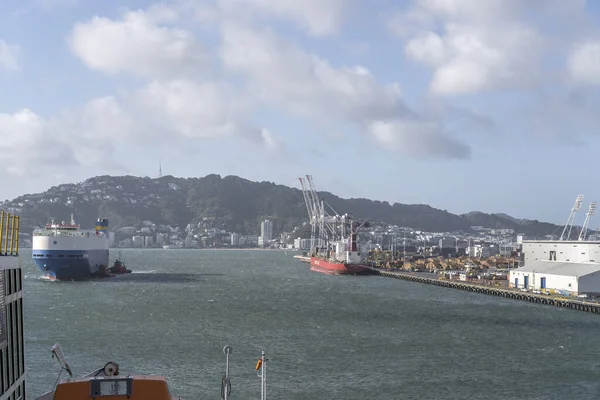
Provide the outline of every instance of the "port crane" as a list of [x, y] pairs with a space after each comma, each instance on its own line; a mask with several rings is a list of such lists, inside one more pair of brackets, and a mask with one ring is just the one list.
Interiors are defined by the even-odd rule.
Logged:
[[322, 248], [326, 247], [328, 242], [334, 238], [336, 232], [336, 228], [332, 223], [338, 215], [334, 216], [329, 215], [325, 210], [325, 204], [324, 200], [319, 198], [311, 175], [306, 175], [306, 178], [299, 178], [311, 226], [311, 253], [317, 248]]
[[[319, 252], [329, 249], [331, 243], [336, 242], [343, 242], [349, 237], [355, 239], [359, 229], [367, 224], [367, 220], [361, 223], [353, 220], [349, 214], [340, 215], [334, 208], [319, 197], [317, 192], [311, 175], [307, 175], [303, 178], [299, 178], [311, 226], [311, 241], [310, 250], [311, 254], [315, 253], [318, 247]], [[356, 247], [356, 242], [351, 240], [349, 245]], [[325, 205], [331, 210], [331, 213], [326, 212]]]
[[[317, 193], [312, 182], [312, 178], [309, 174], [304, 178], [299, 178], [309, 218], [309, 222], [311, 226], [310, 250], [312, 252], [315, 247], [321, 247], [321, 229], [323, 218], [322, 206], [322, 202], [319, 202]], [[314, 243], [317, 237], [319, 238], [319, 243]]]

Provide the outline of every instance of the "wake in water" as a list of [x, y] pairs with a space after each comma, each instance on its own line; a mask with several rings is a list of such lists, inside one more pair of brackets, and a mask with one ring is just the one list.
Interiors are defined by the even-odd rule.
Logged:
[[[57, 280], [43, 275], [41, 276], [40, 276], [35, 277], [39, 280], [41, 280], [47, 282], [61, 282]], [[28, 277], [26, 274], [25, 278], [27, 279]]]

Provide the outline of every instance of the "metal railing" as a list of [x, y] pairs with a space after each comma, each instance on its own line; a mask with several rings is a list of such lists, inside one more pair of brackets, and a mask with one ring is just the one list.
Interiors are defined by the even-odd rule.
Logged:
[[3, 211], [0, 211], [0, 256], [18, 256], [19, 244], [19, 229], [20, 217], [16, 215]]

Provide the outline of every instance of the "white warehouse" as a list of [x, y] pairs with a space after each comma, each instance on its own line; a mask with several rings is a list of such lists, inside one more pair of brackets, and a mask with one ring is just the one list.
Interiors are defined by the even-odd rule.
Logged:
[[561, 241], [540, 241], [528, 240], [523, 242], [524, 266], [509, 272], [509, 287], [537, 290], [556, 290], [575, 295], [582, 293], [589, 294], [600, 294], [600, 242], [594, 241], [565, 240]]
[[534, 261], [543, 260], [562, 262], [581, 263], [595, 262], [600, 263], [600, 242], [596, 241], [578, 241], [574, 240], [564, 241], [545, 241], [524, 240], [522, 246], [522, 251], [524, 255], [524, 266]]
[[524, 266], [510, 272], [509, 277], [509, 287], [543, 290], [557, 290], [565, 294], [585, 294], [600, 295], [600, 242], [596, 241], [586, 240], [589, 221], [597, 206], [596, 202], [591, 203], [577, 240], [570, 240], [576, 212], [580, 209], [583, 199], [583, 195], [578, 195], [559, 240], [523, 240], [522, 245]]
[[557, 290], [567, 294], [571, 294], [575, 295], [583, 293], [593, 295], [600, 295], [600, 263], [583, 263], [548, 261], [534, 261], [526, 265], [517, 269], [510, 271], [509, 286], [512, 287], [536, 290]]

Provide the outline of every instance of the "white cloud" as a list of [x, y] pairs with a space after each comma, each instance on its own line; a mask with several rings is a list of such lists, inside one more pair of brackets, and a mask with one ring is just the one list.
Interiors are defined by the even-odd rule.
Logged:
[[382, 86], [378, 84], [373, 76], [367, 69], [358, 66], [352, 67], [334, 68], [329, 62], [302, 50], [281, 39], [272, 32], [242, 28], [238, 26], [228, 25], [224, 28], [224, 39], [221, 54], [225, 66], [233, 71], [242, 73], [247, 76], [254, 91], [263, 99], [274, 105], [286, 108], [304, 115], [328, 118], [343, 118], [361, 122], [367, 119], [393, 117], [408, 114], [397, 85]]
[[[50, 120], [47, 128], [48, 134], [69, 144], [73, 149], [73, 157], [79, 166], [94, 167], [107, 165], [107, 155], [114, 153], [116, 148], [125, 143], [130, 143], [144, 137], [147, 133], [134, 115], [129, 114], [123, 107], [118, 99], [112, 96], [107, 96], [90, 100], [81, 108], [66, 110]], [[111, 167], [118, 166], [119, 160], [110, 160]]]
[[70, 165], [82, 168], [108, 170], [125, 169], [119, 159], [107, 159], [108, 155], [115, 154], [117, 149], [136, 148], [140, 152], [165, 146], [183, 151], [193, 146], [190, 140], [231, 137], [264, 149], [275, 151], [282, 147], [280, 139], [269, 131], [253, 127], [247, 120], [247, 115], [251, 110], [248, 105], [237, 99], [236, 92], [225, 83], [199, 83], [189, 80], [176, 80], [166, 82], [154, 81], [139, 90], [124, 94], [120, 97], [108, 96], [93, 99], [80, 108], [67, 109], [47, 121], [28, 109], [11, 114], [0, 114], [0, 151], [0, 160], [11, 166], [11, 173], [30, 177], [40, 172], [39, 165], [47, 163], [46, 167]]
[[389, 29], [403, 41], [406, 57], [410, 60], [430, 68], [432, 72], [429, 91], [436, 96], [430, 96], [448, 104], [452, 101], [451, 95], [468, 95], [458, 107], [476, 105], [484, 119], [467, 115], [457, 120], [455, 113], [446, 114], [446, 132], [489, 131], [498, 127], [497, 131], [527, 140], [535, 137], [548, 143], [583, 143], [585, 137], [597, 132], [598, 120], [597, 116], [598, 98], [586, 90], [600, 84], [600, 42], [598, 34], [598, 23], [588, 11], [585, 0], [540, 0], [532, 1], [510, 0], [412, 0], [405, 9], [388, 19]]
[[[128, 135], [130, 139], [141, 137], [161, 142], [179, 138], [206, 139], [227, 136], [246, 137], [254, 142], [261, 137], [260, 129], [247, 122], [250, 105], [240, 89], [220, 81], [200, 81], [201, 73], [206, 68], [207, 55], [191, 32], [172, 26], [187, 21], [198, 19], [198, 12], [205, 9], [204, 5], [183, 1], [170, 4], [160, 3], [143, 10], [127, 12], [118, 20], [96, 17], [87, 22], [76, 25], [69, 40], [72, 50], [91, 68], [110, 74], [128, 72], [150, 79], [141, 89], [128, 92], [119, 98], [87, 105], [86, 110], [93, 106], [96, 113], [119, 123], [120, 129], [105, 130], [119, 133], [121, 139]], [[84, 126], [98, 126], [97, 121], [92, 121], [89, 116], [78, 122]], [[266, 140], [261, 140], [264, 146], [269, 146]]]
[[[285, 109], [306, 117], [334, 121], [341, 123], [352, 122], [369, 134], [378, 134], [380, 130], [364, 129], [371, 124], [385, 124], [389, 121], [401, 121], [396, 124], [403, 123], [403, 137], [413, 139], [413, 147], [417, 141], [423, 140], [421, 150], [426, 151], [430, 142], [428, 137], [446, 138], [439, 128], [424, 133], [421, 125], [411, 122], [416, 120], [416, 114], [405, 105], [397, 85], [381, 85], [367, 69], [361, 66], [336, 68], [327, 61], [294, 46], [267, 30], [246, 29], [236, 25], [229, 24], [224, 27], [224, 37], [221, 55], [225, 66], [235, 72], [244, 74], [249, 80], [251, 89], [263, 100], [275, 107]], [[454, 145], [452, 138], [437, 143]], [[468, 152], [458, 152], [457, 157], [468, 157]], [[441, 154], [441, 149], [432, 149], [432, 154]], [[378, 140], [379, 144], [386, 145], [385, 140]], [[414, 128], [414, 134], [405, 133]]]
[[578, 84], [600, 85], [600, 40], [589, 40], [585, 42], [575, 45], [568, 59], [568, 68], [573, 80]]
[[13, 187], [19, 187], [23, 190], [34, 191], [64, 182], [70, 182], [100, 173], [124, 173], [132, 170], [123, 167], [121, 160], [114, 156], [118, 135], [123, 133], [121, 122], [115, 113], [117, 105], [113, 98], [101, 98], [93, 100], [80, 109], [67, 111], [53, 118], [45, 119], [29, 109], [23, 109], [10, 114], [0, 113], [0, 153], [0, 171], [4, 173], [5, 181]]
[[14, 71], [19, 69], [18, 57], [19, 47], [15, 45], [11, 45], [0, 39], [0, 67], [5, 69]]
[[397, 120], [395, 121], [376, 121], [369, 124], [368, 129], [373, 136], [383, 147], [402, 152], [406, 155], [411, 156], [427, 157], [430, 156], [460, 159], [465, 159], [470, 157], [471, 153], [469, 146], [457, 140], [442, 134], [439, 124], [430, 122], [408, 121]]
[[282, 149], [283, 145], [281, 139], [276, 136], [275, 136], [269, 131], [265, 129], [262, 129], [260, 133], [262, 141], [264, 142], [267, 148], [268, 149], [272, 151], [277, 151], [281, 149]]
[[158, 124], [163, 126], [166, 131], [171, 130], [182, 136], [192, 138], [212, 138], [245, 133], [246, 129], [243, 123], [250, 106], [243, 102], [238, 92], [231, 86], [225, 83], [214, 82], [200, 83], [190, 80], [174, 80], [169, 82], [154, 81], [150, 83], [136, 95], [136, 104], [144, 110]]
[[542, 29], [542, 20], [558, 30], [568, 22], [562, 22], [569, 15], [569, 23], [579, 18], [579, 13], [584, 6], [582, 1], [562, 2], [555, 0], [541, 0], [534, 2], [526, 2], [519, 0], [414, 0], [408, 8], [389, 19], [389, 27], [405, 41], [405, 53], [409, 59], [426, 65], [434, 70], [430, 89], [433, 93], [448, 95], [475, 93], [488, 90], [535, 87], [545, 79], [546, 71], [541, 68], [548, 52], [556, 51], [560, 46], [560, 41]]
[[36, 174], [58, 165], [65, 165], [74, 163], [73, 154], [70, 148], [58, 138], [49, 135], [48, 123], [29, 109], [24, 109], [11, 114], [0, 114], [0, 136], [2, 140], [0, 144], [0, 160], [10, 174], [18, 176], [25, 176]]
[[147, 77], [157, 77], [185, 75], [197, 72], [204, 64], [205, 56], [200, 45], [192, 34], [184, 30], [160, 24], [177, 19], [177, 14], [166, 6], [157, 6], [145, 11], [128, 11], [119, 21], [101, 17], [95, 17], [86, 22], [76, 24], [69, 38], [70, 48], [88, 67], [111, 74], [127, 72]]
[[261, 16], [277, 18], [293, 22], [299, 27], [312, 35], [319, 36], [329, 35], [337, 32], [341, 27], [345, 14], [352, 4], [354, 0], [304, 0], [300, 1], [294, 0], [220, 0], [220, 5], [230, 16], [234, 14], [238, 17], [259, 17]]

